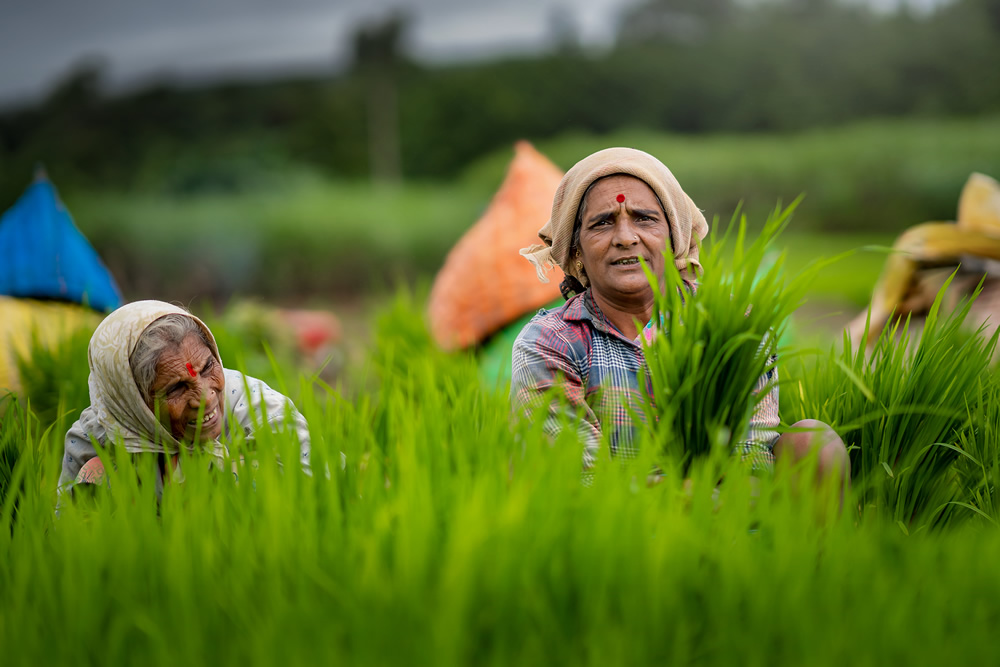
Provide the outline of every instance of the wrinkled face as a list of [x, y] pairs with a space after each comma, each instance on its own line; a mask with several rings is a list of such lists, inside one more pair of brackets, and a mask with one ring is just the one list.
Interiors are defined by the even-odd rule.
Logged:
[[[156, 376], [151, 389], [153, 404], [149, 408], [155, 412], [159, 411], [160, 421], [179, 442], [208, 442], [220, 436], [223, 424], [223, 400], [225, 380], [222, 367], [199, 335], [187, 335], [180, 346], [164, 350], [157, 364]], [[199, 420], [199, 412], [203, 402], [204, 410]]]
[[664, 271], [663, 251], [669, 248], [669, 223], [652, 189], [645, 182], [630, 176], [616, 175], [601, 179], [592, 186], [581, 205], [580, 257], [593, 290], [607, 299], [619, 302], [640, 302], [652, 298], [651, 288], [639, 262], [640, 256], [646, 261], [656, 276], [662, 276]]

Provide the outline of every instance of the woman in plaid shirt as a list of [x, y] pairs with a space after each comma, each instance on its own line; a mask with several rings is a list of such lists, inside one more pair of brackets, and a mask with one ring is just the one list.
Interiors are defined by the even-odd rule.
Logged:
[[[655, 298], [640, 264], [641, 257], [658, 277], [664, 275], [664, 249], [671, 249], [675, 263], [693, 292], [698, 260], [698, 244], [709, 229], [703, 216], [667, 168], [652, 155], [630, 148], [609, 148], [588, 156], [567, 172], [555, 194], [551, 218], [538, 233], [543, 243], [520, 251], [535, 266], [541, 281], [547, 282], [546, 269], [558, 264], [566, 275], [561, 287], [568, 302], [558, 309], [540, 311], [521, 332], [513, 347], [511, 401], [516, 412], [528, 412], [542, 405], [546, 411], [546, 430], [554, 434], [563, 422], [561, 411], [568, 411], [584, 442], [583, 464], [589, 468], [597, 454], [602, 435], [606, 431], [612, 454], [634, 455], [634, 415], [643, 415], [638, 375], [645, 362], [640, 337], [653, 335], [651, 324], [641, 330], [637, 324], [650, 322]], [[849, 466], [845, 445], [829, 426], [811, 419], [794, 424], [813, 431], [779, 434], [777, 371], [760, 378], [758, 390], [767, 389], [754, 414], [742, 452], [758, 466], [770, 466], [776, 455], [800, 459], [819, 447], [819, 473], [822, 478], [835, 470], [847, 475]]]

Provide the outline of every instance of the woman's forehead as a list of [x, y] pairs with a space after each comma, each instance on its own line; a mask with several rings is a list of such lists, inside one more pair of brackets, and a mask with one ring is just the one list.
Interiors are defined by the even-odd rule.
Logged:
[[186, 361], [199, 360], [206, 356], [211, 354], [211, 350], [205, 343], [197, 333], [190, 333], [183, 339], [179, 345], [175, 345], [164, 348], [157, 364], [158, 371], [161, 367], [173, 365], [183, 365]]
[[594, 182], [587, 192], [581, 204], [581, 208], [585, 207], [589, 200], [590, 204], [613, 202], [621, 195], [626, 195], [626, 199], [640, 197], [644, 199], [648, 197], [652, 201], [657, 201], [656, 194], [646, 182], [633, 176], [622, 174], [617, 174], [602, 178]]

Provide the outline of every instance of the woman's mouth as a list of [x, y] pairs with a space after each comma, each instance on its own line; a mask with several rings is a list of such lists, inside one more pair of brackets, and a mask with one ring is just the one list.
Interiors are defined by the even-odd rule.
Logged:
[[203, 417], [200, 421], [196, 418], [188, 422], [189, 426], [197, 428], [199, 424], [203, 427], [209, 424], [215, 417], [217, 413], [217, 408], [209, 412], [205, 413]]
[[638, 257], [629, 257], [614, 261], [611, 265], [623, 266], [634, 265], [638, 265], [640, 261]]

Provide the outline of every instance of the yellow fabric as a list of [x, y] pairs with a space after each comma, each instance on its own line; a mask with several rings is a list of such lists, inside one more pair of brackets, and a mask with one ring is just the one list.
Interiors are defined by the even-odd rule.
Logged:
[[584, 286], [588, 285], [587, 277], [572, 260], [572, 238], [579, 207], [586, 191], [597, 179], [617, 174], [630, 175], [642, 180], [653, 189], [664, 207], [670, 225], [670, 239], [676, 267], [687, 277], [693, 278], [695, 270], [700, 269], [699, 257], [699, 244], [709, 230], [703, 214], [683, 190], [669, 169], [653, 156], [637, 149], [617, 147], [599, 151], [581, 160], [566, 173], [557, 190], [553, 201], [551, 218], [537, 233], [543, 242], [520, 250], [520, 254], [525, 257], [535, 266], [538, 277], [542, 282], [549, 282], [545, 272], [556, 264], [566, 273], [577, 278]]
[[60, 302], [50, 302], [4, 296], [0, 296], [0, 395], [7, 391], [17, 392], [21, 389], [17, 364], [18, 357], [27, 358], [30, 354], [33, 336], [37, 335], [41, 344], [47, 347], [53, 347], [82, 327], [93, 328], [101, 317], [93, 311], [80, 305]]
[[980, 232], [994, 236], [1000, 235], [1000, 184], [995, 179], [980, 173], [972, 173], [964, 187], [960, 196], [956, 223], [960, 228]]
[[[857, 316], [848, 326], [852, 341], [860, 344], [870, 311], [870, 324], [866, 343], [875, 341], [892, 314], [921, 313], [930, 307], [947, 274], [939, 274], [936, 279], [924, 269], [961, 264], [975, 266], [974, 258], [1000, 262], [1000, 183], [985, 174], [972, 173], [960, 193], [956, 222], [926, 222], [913, 226], [898, 237], [873, 292], [870, 308]], [[973, 307], [974, 311], [987, 312], [987, 305], [997, 299], [981, 299]], [[960, 285], [956, 281], [952, 289]]]

